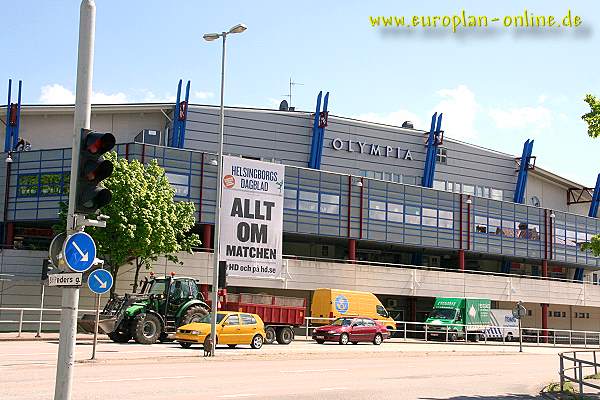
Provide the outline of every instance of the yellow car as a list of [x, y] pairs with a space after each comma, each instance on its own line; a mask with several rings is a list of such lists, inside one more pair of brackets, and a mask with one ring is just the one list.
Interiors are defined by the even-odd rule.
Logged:
[[[249, 345], [255, 349], [261, 348], [264, 342], [265, 334], [264, 323], [258, 315], [245, 313], [225, 311], [219, 311], [217, 314], [217, 324], [216, 328], [217, 336], [217, 344], [225, 344], [232, 348], [236, 347], [236, 345]], [[189, 348], [193, 344], [203, 344], [206, 348], [210, 335], [210, 313], [198, 322], [194, 322], [178, 327], [175, 338], [183, 348]]]

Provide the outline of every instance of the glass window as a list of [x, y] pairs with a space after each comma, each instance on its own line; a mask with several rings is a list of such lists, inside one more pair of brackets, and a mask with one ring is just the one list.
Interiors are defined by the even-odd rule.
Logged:
[[502, 235], [501, 220], [496, 218], [491, 218], [491, 216], [488, 220], [488, 232], [492, 234], [501, 235]]
[[302, 211], [315, 212], [317, 212], [318, 207], [318, 203], [317, 202], [313, 202], [301, 200], [298, 203], [298, 209]]
[[491, 198], [495, 200], [499, 200], [499, 201], [503, 200], [503, 191], [498, 189], [491, 188]]
[[386, 219], [386, 203], [381, 201], [369, 200], [369, 218], [377, 220], [380, 220], [385, 221]]
[[378, 304], [376, 307], [376, 310], [377, 314], [383, 317], [388, 317], [388, 314], [384, 307], [382, 305]]
[[387, 205], [388, 211], [387, 215], [388, 221], [400, 223], [404, 222], [403, 221], [403, 210], [404, 208], [402, 204], [388, 203]]
[[298, 209], [302, 211], [314, 212], [318, 212], [318, 197], [319, 197], [317, 192], [299, 191], [298, 195], [300, 200], [298, 202]]
[[420, 209], [419, 207], [411, 206], [406, 206], [405, 209], [406, 218], [405, 216], [405, 222], [409, 224], [420, 224]]
[[190, 292], [190, 296], [193, 298], [199, 298], [199, 294], [200, 294], [197, 284], [192, 280], [189, 280]]
[[285, 188], [284, 191], [284, 208], [291, 209], [296, 209], [297, 205], [297, 192], [295, 189], [291, 189]]
[[475, 196], [482, 197], [483, 197], [483, 187], [481, 186], [476, 186], [475, 191]]
[[431, 226], [436, 227], [437, 225], [437, 209], [423, 208], [422, 211], [422, 224], [426, 226]]
[[374, 171], [373, 178], [381, 180], [383, 179], [383, 173], [379, 171]]
[[240, 323], [239, 318], [237, 314], [232, 314], [234, 315], [231, 315], [227, 318], [226, 323], [228, 325], [239, 325]]
[[502, 220], [502, 234], [507, 237], [515, 237], [515, 223], [514, 221], [506, 220]]
[[433, 185], [433, 189], [445, 191], [446, 189], [446, 182], [444, 181], [434, 180]]
[[18, 180], [18, 197], [32, 197], [37, 196], [38, 190], [38, 174], [34, 175], [19, 175]]
[[385, 180], [388, 181], [393, 182], [394, 180], [394, 174], [390, 172], [385, 172], [384, 177]]
[[487, 217], [483, 216], [475, 215], [474, 219], [475, 221], [475, 231], [479, 233], [487, 233]]
[[318, 193], [316, 192], [304, 191], [300, 191], [299, 194], [299, 198], [302, 200], [314, 201], [317, 202], [318, 200]]
[[182, 197], [189, 197], [189, 175], [179, 174], [178, 173], [166, 172], [165, 175], [167, 179], [175, 191], [175, 196]]
[[453, 182], [447, 182], [447, 191], [452, 192], [453, 192], [454, 188], [454, 186]]
[[576, 234], [574, 231], [566, 230], [566, 245], [569, 246], [576, 246]]
[[331, 194], [321, 193], [321, 197], [320, 212], [330, 214], [339, 214], [339, 196]]
[[460, 193], [461, 191], [461, 184], [459, 183], [454, 183], [454, 192], [456, 193]]
[[555, 238], [555, 243], [558, 244], [565, 245], [566, 243], [565, 234], [565, 230], [556, 228], [555, 231], [554, 240]]
[[17, 185], [18, 187], [17, 196], [20, 197], [53, 196], [68, 195], [69, 191], [70, 173], [47, 173], [45, 174], [27, 174], [18, 176]]
[[442, 164], [447, 164], [447, 149], [442, 147], [438, 147], [436, 153], [436, 161]]
[[439, 215], [438, 226], [441, 228], [453, 229], [453, 214], [451, 211], [439, 210]]
[[483, 197], [488, 198], [490, 198], [490, 188], [488, 187], [483, 187]]
[[473, 185], [469, 185], [465, 184], [463, 186], [463, 192], [464, 194], [473, 195], [475, 194], [475, 189]]
[[241, 314], [242, 324], [245, 325], [253, 325], [257, 323], [256, 319], [251, 315], [249, 314]]

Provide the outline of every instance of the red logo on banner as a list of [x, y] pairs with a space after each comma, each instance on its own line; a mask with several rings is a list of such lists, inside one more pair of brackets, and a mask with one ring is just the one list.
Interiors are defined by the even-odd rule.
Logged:
[[231, 175], [225, 175], [223, 179], [224, 186], [227, 188], [232, 188], [235, 184], [235, 178]]

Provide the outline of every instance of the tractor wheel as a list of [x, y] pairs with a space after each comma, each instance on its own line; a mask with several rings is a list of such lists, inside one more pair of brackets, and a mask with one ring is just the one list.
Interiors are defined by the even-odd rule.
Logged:
[[144, 344], [153, 344], [157, 342], [161, 334], [162, 328], [160, 320], [155, 315], [151, 314], [145, 314], [144, 316], [138, 315], [135, 319], [133, 323], [134, 327], [134, 338], [137, 343]]
[[173, 342], [174, 339], [170, 338], [168, 333], [164, 332], [162, 332], [159, 337], [159, 341], [162, 343], [166, 343]]
[[293, 339], [293, 332], [291, 328], [289, 327], [284, 327], [277, 330], [277, 342], [280, 344], [286, 344], [284, 345], [290, 344]]
[[192, 306], [186, 311], [182, 317], [180, 322], [180, 326], [188, 324], [194, 322], [198, 322], [204, 317], [208, 314], [208, 310], [200, 306]]
[[272, 344], [275, 342], [276, 338], [276, 333], [274, 328], [270, 326], [265, 329], [265, 343], [268, 344]]
[[126, 343], [130, 340], [132, 335], [129, 331], [116, 331], [108, 333], [108, 336], [113, 342], [118, 343]]

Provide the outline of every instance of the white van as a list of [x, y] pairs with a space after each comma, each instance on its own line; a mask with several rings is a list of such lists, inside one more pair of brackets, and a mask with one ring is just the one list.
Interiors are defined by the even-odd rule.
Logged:
[[484, 334], [487, 339], [501, 339], [504, 338], [508, 342], [519, 338], [518, 321], [512, 314], [512, 310], [492, 309], [490, 313], [490, 327], [486, 328]]

